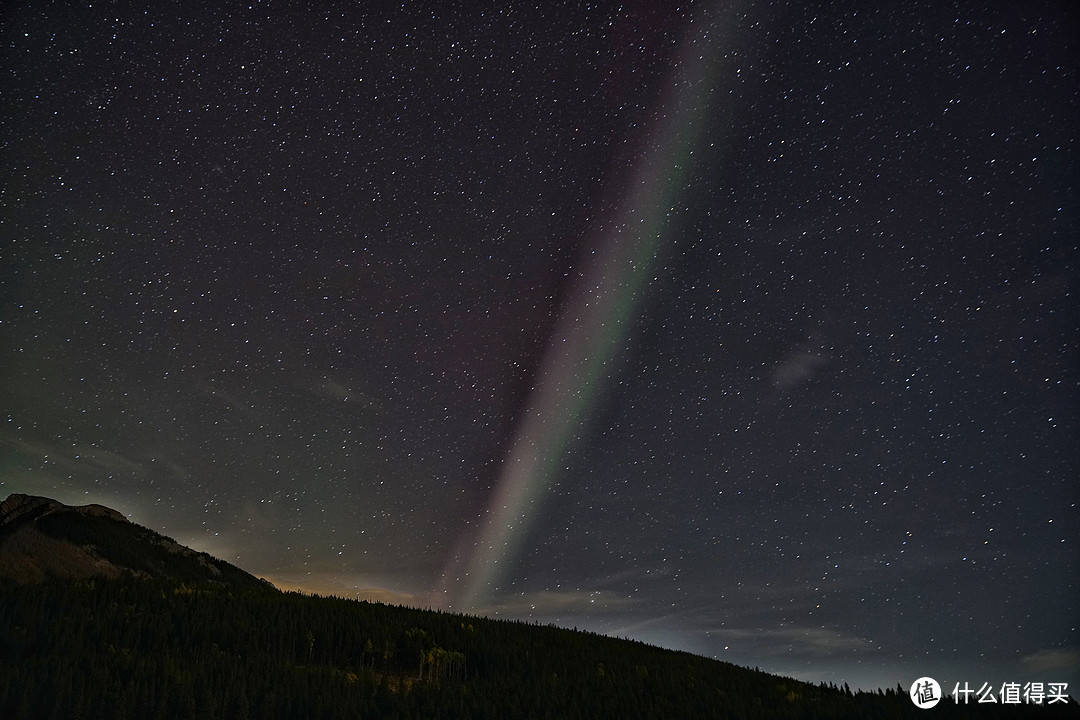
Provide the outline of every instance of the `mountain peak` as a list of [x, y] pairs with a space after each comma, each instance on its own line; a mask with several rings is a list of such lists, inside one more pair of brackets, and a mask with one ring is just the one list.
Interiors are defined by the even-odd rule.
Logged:
[[17, 523], [21, 519], [36, 518], [60, 511], [69, 511], [96, 517], [106, 517], [123, 522], [127, 522], [127, 518], [117, 511], [98, 504], [92, 504], [81, 506], [69, 506], [47, 497], [13, 493], [0, 504], [0, 528]]
[[130, 521], [116, 510], [97, 504], [71, 507], [51, 498], [15, 493], [0, 503], [0, 576], [21, 583], [42, 582], [46, 577], [85, 578], [97, 576], [116, 577], [124, 573], [154, 577], [169, 577], [183, 581], [207, 581], [230, 584], [250, 585], [264, 582], [226, 562], [183, 546], [171, 539]]

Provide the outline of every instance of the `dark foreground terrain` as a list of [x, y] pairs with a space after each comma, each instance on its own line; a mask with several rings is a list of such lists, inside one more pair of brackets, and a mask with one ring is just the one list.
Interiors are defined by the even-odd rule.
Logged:
[[0, 625], [0, 719], [380, 718], [1077, 718], [1080, 708], [1074, 703], [1049, 706], [958, 706], [947, 700], [927, 712], [915, 708], [903, 688], [867, 693], [796, 681], [685, 653], [577, 631], [279, 591], [236, 568], [185, 548], [100, 506], [73, 508], [39, 498], [12, 496], [0, 508]]
[[946, 702], [927, 712], [916, 709], [901, 688], [877, 693], [851, 693], [830, 686], [816, 686], [688, 654], [582, 632], [277, 591], [258, 587], [236, 587], [124, 576], [116, 579], [56, 580], [30, 585], [4, 584], [0, 593], [0, 718], [777, 718], [1079, 717], [1077, 707], [958, 707]]

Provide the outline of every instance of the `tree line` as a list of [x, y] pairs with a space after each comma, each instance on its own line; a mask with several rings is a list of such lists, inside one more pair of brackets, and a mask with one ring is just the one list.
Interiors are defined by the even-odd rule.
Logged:
[[[100, 718], [165, 720], [195, 718], [567, 718], [929, 718], [913, 705], [902, 687], [871, 693], [805, 683], [641, 643], [552, 627], [277, 591], [272, 588], [146, 579], [127, 575], [114, 580], [50, 581], [35, 585], [0, 584], [0, 718]], [[929, 713], [938, 718], [1080, 718], [1079, 706], [967, 708], [946, 701]]]

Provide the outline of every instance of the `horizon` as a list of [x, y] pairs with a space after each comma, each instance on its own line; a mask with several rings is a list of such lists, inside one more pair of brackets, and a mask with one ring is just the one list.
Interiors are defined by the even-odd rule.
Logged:
[[[349, 589], [328, 581], [304, 584], [251, 572], [241, 565], [236, 565], [242, 570], [269, 583], [280, 592], [293, 592], [308, 596], [333, 598], [427, 611], [445, 612], [465, 617], [482, 618], [496, 621], [519, 622], [634, 641], [658, 648], [687, 653], [813, 684], [832, 684], [842, 689], [847, 685], [853, 692], [870, 692], [907, 687], [912, 683], [904, 681], [907, 676], [896, 672], [897, 681], [891, 684], [868, 684], [858, 680], [858, 674], [837, 679], [822, 673], [809, 675], [800, 670], [785, 671], [751, 665], [693, 649], [686, 638], [665, 637], [665, 633], [654, 634], [634, 632], [633, 626], [613, 629], [589, 625], [579, 626], [554, 615], [545, 617], [525, 610], [502, 607], [492, 612], [484, 612], [483, 608], [472, 611], [461, 611], [439, 607], [410, 596], [375, 587]], [[919, 677], [928, 675], [938, 680], [947, 695], [954, 684], [971, 681], [943, 673], [925, 672]], [[57, 498], [46, 498], [70, 507], [96, 506], [114, 510], [109, 504], [97, 502], [65, 502]], [[992, 687], [999, 688], [1006, 682], [1018, 682], [1014, 677], [982, 678], [979, 683], [988, 682]], [[142, 525], [132, 513], [122, 513], [129, 522]], [[207, 551], [178, 540], [183, 545], [199, 552]], [[212, 553], [208, 553], [219, 559], [228, 560]], [[1029, 680], [1020, 678], [1021, 685]], [[656, 623], [654, 619], [645, 624]]]

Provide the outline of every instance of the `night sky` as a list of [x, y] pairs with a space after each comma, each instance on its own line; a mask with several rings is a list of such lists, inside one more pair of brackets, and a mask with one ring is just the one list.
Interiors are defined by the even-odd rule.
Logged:
[[576, 627], [686, 650], [803, 679], [878, 688], [930, 675], [942, 682], [1067, 681], [1080, 692], [1080, 274], [1080, 72], [1080, 12], [1070, 3], [717, 3], [337, 4], [325, 12], [300, 3], [20, 3], [2, 15], [0, 149], [0, 498], [14, 491], [111, 506], [154, 529], [286, 587]]

